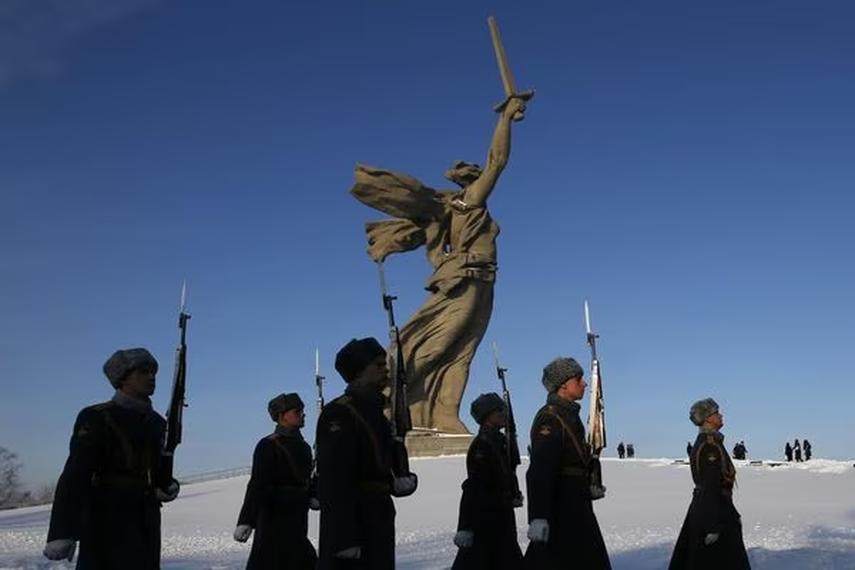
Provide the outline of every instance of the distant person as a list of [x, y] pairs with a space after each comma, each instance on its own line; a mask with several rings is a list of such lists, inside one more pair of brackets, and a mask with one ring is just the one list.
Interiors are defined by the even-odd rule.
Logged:
[[319, 539], [319, 570], [340, 569], [393, 570], [395, 566], [395, 508], [392, 498], [412, 495], [416, 491], [418, 481], [415, 473], [401, 474], [394, 472], [396, 454], [407, 454], [404, 444], [393, 439], [391, 423], [383, 413], [388, 401], [384, 393], [390, 382], [386, 351], [374, 337], [349, 341], [336, 355], [335, 368], [347, 384], [344, 394], [325, 405], [318, 420], [316, 435], [318, 476], [318, 497], [321, 505]]
[[557, 358], [543, 368], [542, 382], [548, 393], [546, 403], [537, 413], [532, 423], [530, 434], [531, 447], [529, 467], [527, 471], [528, 512], [529, 526], [527, 535], [530, 541], [525, 553], [526, 569], [553, 570], [574, 567], [589, 570], [610, 570], [611, 566], [605, 543], [591, 502], [604, 496], [605, 488], [592, 486], [591, 474], [597, 466], [585, 439], [585, 428], [579, 416], [580, 408], [578, 401], [582, 399], [587, 385], [583, 379], [583, 368], [574, 358]]
[[619, 459], [623, 459], [625, 456], [625, 447], [623, 442], [622, 441], [618, 443], [617, 450], [619, 458]]
[[785, 445], [784, 451], [787, 462], [791, 462], [793, 458], [793, 449], [789, 442], [787, 441]]
[[310, 508], [309, 483], [313, 465], [312, 451], [300, 432], [305, 423], [304, 404], [297, 393], [280, 394], [269, 401], [267, 408], [271, 419], [276, 424], [274, 432], [259, 441], [254, 450], [251, 473], [233, 537], [237, 542], [246, 542], [255, 530], [255, 534], [246, 567], [247, 570], [263, 570], [283, 568], [298, 570], [314, 570], [317, 563], [317, 553], [308, 538], [308, 512]]
[[796, 462], [802, 462], [802, 449], [799, 440], [795, 438], [793, 446], [793, 451], [794, 457]]
[[501, 396], [496, 393], [482, 394], [471, 403], [470, 412], [473, 419], [479, 424], [480, 428], [468, 449], [466, 463], [467, 477], [462, 486], [457, 532], [454, 537], [454, 543], [459, 548], [451, 570], [478, 570], [496, 568], [519, 570], [523, 569], [523, 556], [518, 541], [518, 535], [514, 508], [523, 504], [517, 495], [513, 472], [509, 461], [505, 435], [500, 431], [506, 425], [506, 406]]
[[635, 454], [635, 451], [634, 446], [632, 443], [628, 443], [626, 449], [627, 457], [630, 458], [634, 458]]
[[695, 486], [692, 500], [685, 518], [669, 564], [669, 570], [693, 570], [702, 569], [751, 570], [744, 543], [740, 515], [733, 504], [732, 495], [736, 477], [736, 470], [723, 444], [723, 436], [720, 431], [724, 423], [717, 403], [711, 397], [694, 403], [690, 409], [689, 418], [699, 429], [690, 463], [692, 476]]
[[687, 442], [686, 450], [688, 458], [691, 459], [692, 453], [693, 443], [691, 442]]
[[115, 391], [111, 400], [84, 408], [77, 416], [70, 441], [70, 453], [57, 483], [44, 554], [50, 560], [72, 559], [78, 540], [80, 545], [77, 569], [156, 570], [160, 568], [161, 542], [161, 504], [175, 499], [180, 491], [178, 481], [167, 477], [162, 449], [166, 428], [166, 420], [152, 408], [151, 397], [155, 391], [158, 363], [146, 348], [133, 348], [114, 352], [103, 366], [103, 371]]
[[740, 441], [741, 455], [741, 459], [744, 459], [743, 460], [747, 459], [747, 455], [748, 451], [743, 439]]
[[805, 461], [809, 461], [811, 459], [812, 451], [812, 446], [810, 442], [806, 439], [803, 440], [803, 445], [804, 455]]

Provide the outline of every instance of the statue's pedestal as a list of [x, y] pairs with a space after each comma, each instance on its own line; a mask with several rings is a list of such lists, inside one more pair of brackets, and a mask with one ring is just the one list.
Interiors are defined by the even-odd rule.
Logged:
[[405, 443], [409, 457], [435, 457], [453, 455], [465, 455], [474, 436], [470, 434], [451, 434], [441, 433], [430, 430], [416, 428], [406, 434]]

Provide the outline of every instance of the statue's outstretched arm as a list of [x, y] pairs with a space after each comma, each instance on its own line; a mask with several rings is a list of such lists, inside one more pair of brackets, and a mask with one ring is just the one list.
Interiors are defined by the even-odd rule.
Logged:
[[487, 163], [480, 177], [466, 188], [465, 195], [465, 202], [472, 206], [483, 206], [492, 192], [498, 179], [508, 162], [511, 144], [511, 122], [517, 117], [524, 112], [525, 104], [524, 99], [512, 97], [502, 110], [497, 123], [487, 158]]

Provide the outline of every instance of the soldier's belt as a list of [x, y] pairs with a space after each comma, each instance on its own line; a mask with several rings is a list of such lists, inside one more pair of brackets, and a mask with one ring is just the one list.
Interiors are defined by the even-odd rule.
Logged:
[[146, 473], [145, 475], [94, 475], [91, 482], [93, 487], [121, 490], [140, 491], [149, 490], [152, 486], [150, 474]]
[[[720, 489], [720, 494], [724, 497], [731, 498], [733, 494], [733, 489], [725, 488]], [[693, 490], [693, 494], [698, 494], [703, 492], [707, 489], [700, 485], [696, 485]]]
[[369, 494], [389, 494], [391, 491], [391, 487], [388, 482], [374, 481], [359, 481], [357, 487], [361, 492]]
[[590, 476], [589, 472], [586, 468], [574, 466], [567, 466], [562, 468], [561, 475], [565, 477], [575, 477], [586, 478]]
[[271, 489], [276, 492], [287, 493], [304, 493], [308, 492], [309, 488], [308, 483], [303, 485], [275, 485], [271, 486]]

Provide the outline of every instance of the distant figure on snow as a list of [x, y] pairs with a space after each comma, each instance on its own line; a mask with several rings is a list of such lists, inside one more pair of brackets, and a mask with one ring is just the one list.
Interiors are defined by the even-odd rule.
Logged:
[[629, 458], [634, 458], [635, 454], [634, 446], [632, 443], [628, 443], [626, 447], [626, 451], [628, 459]]
[[785, 446], [784, 451], [786, 459], [788, 462], [792, 461], [793, 457], [793, 449], [788, 441], [785, 444]]
[[794, 457], [796, 462], [802, 462], [802, 452], [801, 445], [798, 439], [794, 439], [793, 449]]
[[626, 450], [623, 442], [622, 441], [618, 444], [617, 449], [619, 459], [624, 459]]
[[804, 457], [805, 461], [809, 461], [811, 459], [812, 451], [812, 447], [810, 441], [804, 438], [803, 443]]

